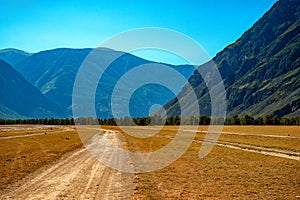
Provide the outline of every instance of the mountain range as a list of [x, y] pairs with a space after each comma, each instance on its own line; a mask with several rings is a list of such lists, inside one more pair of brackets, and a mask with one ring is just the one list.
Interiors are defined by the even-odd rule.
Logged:
[[[280, 0], [273, 5], [273, 7], [234, 43], [228, 46], [214, 57], [211, 61], [203, 65], [199, 66], [199, 70], [212, 64], [212, 62], [217, 66], [222, 77], [226, 91], [227, 103], [227, 116], [240, 115], [262, 116], [268, 114], [276, 115], [280, 117], [285, 116], [300, 116], [300, 3], [296, 0]], [[173, 116], [180, 115], [180, 103], [185, 104], [191, 104], [190, 99], [186, 98], [195, 90], [199, 102], [201, 115], [211, 115], [211, 104], [208, 91], [204, 81], [199, 73], [197, 71], [189, 78], [189, 83], [193, 88], [191, 91], [184, 86], [178, 96], [164, 105], [164, 108], [168, 114]], [[189, 112], [193, 115], [193, 109]], [[157, 113], [162, 113], [160, 109]]]
[[10, 48], [6, 49], [0, 50], [0, 60], [2, 60], [11, 65], [12, 66], [14, 66], [21, 61], [28, 57], [32, 55], [32, 53], [29, 53], [21, 50]]
[[35, 87], [31, 84], [18, 72], [14, 69], [8, 64], [1, 60], [0, 61], [0, 114], [1, 118], [9, 119], [12, 118], [29, 118], [27, 117], [36, 118], [42, 118], [51, 116], [54, 117], [60, 117], [62, 114], [62, 110], [59, 109], [58, 105], [53, 103], [48, 99]]
[[[31, 55], [26, 54], [22, 51], [13, 49], [7, 49], [0, 52], [0, 57], [7, 62], [11, 63], [16, 71], [18, 71], [26, 80], [40, 91], [48, 100], [57, 105], [57, 109], [62, 111], [60, 117], [72, 117], [72, 97], [73, 87], [78, 70], [85, 59], [93, 49], [74, 49], [63, 48], [39, 52]], [[109, 59], [117, 55], [121, 56], [111, 64], [106, 71], [105, 76], [102, 77], [101, 82], [105, 85], [98, 85], [96, 93], [96, 108], [97, 116], [101, 118], [109, 118], [114, 117], [111, 111], [111, 95], [113, 92], [114, 86], [122, 76], [135, 67], [147, 64], [149, 67], [162, 64], [142, 59], [130, 54], [103, 48], [97, 49], [98, 61]], [[169, 92], [158, 85], [146, 85], [136, 91], [130, 101], [130, 114], [135, 117], [139, 117], [148, 116], [151, 105], [156, 104], [163, 104], [169, 100], [176, 96], [176, 94]], [[176, 66], [164, 64], [182, 74], [187, 81], [195, 69], [194, 66], [186, 65]], [[173, 79], [173, 86], [176, 87], [178, 93], [183, 85], [180, 85]], [[37, 117], [45, 117], [43, 116], [54, 117], [46, 114], [51, 112], [44, 112], [46, 113]], [[122, 112], [117, 115], [120, 117], [126, 116]], [[15, 90], [7, 90], [8, 95]], [[27, 92], [28, 97], [33, 95], [29, 92]], [[12, 106], [17, 99], [11, 101]], [[35, 114], [29, 117], [36, 117]], [[45, 110], [48, 109], [46, 105]]]
[[[270, 114], [281, 116], [300, 116], [300, 5], [298, 0], [280, 0], [274, 4], [272, 8], [235, 42], [216, 55], [211, 61], [199, 66], [199, 70], [212, 64], [216, 65], [222, 77], [226, 92], [227, 104], [227, 116], [242, 115], [260, 116]], [[1, 79], [0, 90], [0, 118], [19, 118], [72, 117], [72, 96], [74, 84], [79, 68], [93, 49], [77, 49], [61, 48], [33, 53], [29, 53], [15, 49], [8, 49], [0, 50], [0, 75]], [[163, 64], [180, 73], [188, 82], [192, 86], [192, 90], [180, 83], [169, 74], [162, 74], [161, 78], [168, 76], [177, 92], [173, 92], [156, 84], [143, 85], [134, 92], [130, 100], [130, 117], [142, 117], [150, 115], [149, 110], [153, 104], [163, 105], [165, 111], [171, 116], [180, 115], [180, 104], [185, 105], [193, 104], [189, 97], [195, 90], [201, 115], [211, 115], [211, 103], [209, 93], [203, 78], [193, 66], [187, 65], [176, 66], [167, 64]], [[103, 48], [97, 48], [99, 62], [111, 59], [120, 55], [106, 70], [97, 86], [95, 96], [95, 106], [98, 118], [113, 118], [111, 100], [114, 87], [123, 76], [138, 66], [144, 65], [155, 68], [162, 64], [143, 59], [130, 54]], [[124, 117], [127, 113], [121, 109], [117, 117]], [[187, 111], [192, 115], [196, 114], [193, 109]], [[162, 109], [157, 109], [155, 113], [162, 114]], [[140, 80], [144, 76], [138, 76], [133, 78]], [[120, 104], [123, 104], [123, 100], [120, 96]]]

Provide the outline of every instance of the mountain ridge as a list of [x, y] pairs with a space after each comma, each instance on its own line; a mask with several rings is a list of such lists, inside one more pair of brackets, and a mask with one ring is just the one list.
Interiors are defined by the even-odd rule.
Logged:
[[[198, 67], [209, 67], [209, 65], [216, 64], [223, 79], [227, 97], [228, 116], [239, 115], [250, 115], [255, 117], [270, 114], [280, 116], [299, 116], [300, 110], [300, 33], [300, 6], [297, 0], [279, 0], [252, 27], [233, 43], [227, 46], [210, 61]], [[88, 48], [78, 49], [58, 48], [30, 54], [20, 50], [12, 49], [0, 50], [0, 55], [11, 62], [13, 67], [30, 83], [34, 86], [48, 99], [64, 111], [64, 117], [72, 117], [72, 95], [74, 82], [79, 68], [87, 56], [94, 49]], [[111, 111], [111, 98], [114, 87], [122, 76], [138, 65], [156, 65], [161, 64], [166, 65], [179, 72], [186, 78], [196, 93], [201, 115], [211, 115], [210, 102], [208, 90], [200, 74], [188, 65], [182, 65], [176, 66], [162, 63], [158, 63], [140, 58], [130, 54], [109, 49], [99, 48], [99, 60], [109, 59], [118, 54], [122, 55], [111, 64], [106, 75], [101, 80], [105, 85], [98, 85], [95, 96], [97, 115], [101, 118], [113, 118]], [[189, 97], [191, 93], [185, 85], [180, 91], [181, 86], [177, 86], [179, 92], [177, 97], [164, 88], [151, 84], [143, 87], [133, 93], [134, 100], [130, 100], [130, 106], [132, 117], [142, 117], [149, 115], [148, 111], [153, 104], [164, 104], [164, 108], [170, 116], [180, 115], [179, 101], [186, 105], [191, 104]], [[5, 111], [17, 115], [13, 109], [7, 109], [0, 103]], [[194, 110], [190, 108], [189, 113], [193, 115]], [[162, 114], [162, 108], [155, 113]], [[10, 51], [10, 55], [4, 54]], [[172, 80], [176, 85], [176, 79]], [[121, 111], [119, 116], [123, 117]]]
[[[162, 64], [140, 58], [128, 53], [117, 51], [111, 49], [103, 48], [89, 49], [91, 48], [81, 49], [58, 48], [56, 49], [43, 51], [36, 53], [17, 64], [13, 67], [24, 76], [26, 80], [27, 80], [37, 88], [50, 100], [60, 105], [66, 112], [66, 116], [71, 117], [72, 115], [72, 97], [73, 87], [77, 72], [83, 62], [92, 50], [99, 52], [99, 60], [103, 59], [105, 60], [115, 56], [116, 55], [120, 55], [120, 57], [111, 63], [107, 70], [106, 77], [102, 80], [107, 83], [103, 86], [98, 86], [96, 94], [97, 104], [97, 113], [101, 117], [107, 118], [112, 117], [110, 100], [113, 89], [113, 85], [116, 84], [121, 77], [135, 67], [141, 65], [148, 64], [153, 65]], [[149, 115], [147, 108], [148, 109], [152, 103], [156, 103], [163, 104], [167, 101], [175, 96], [165, 90], [154, 85], [150, 86], [146, 86], [137, 92], [135, 96], [135, 100], [131, 101], [132, 106], [131, 107], [132, 111], [131, 114], [135, 117], [141, 117]], [[186, 65], [173, 66], [175, 65], [164, 64], [179, 72], [187, 79], [188, 79], [194, 70], [194, 66]], [[142, 107], [140, 108], [134, 105], [136, 103]], [[177, 86], [179, 91], [181, 86]], [[154, 91], [156, 87], [158, 91]]]
[[[300, 111], [299, 98], [300, 78], [299, 71], [300, 61], [299, 57], [300, 47], [300, 12], [299, 3], [295, 0], [282, 0], [275, 3], [272, 8], [235, 42], [225, 48], [214, 57], [210, 62], [214, 62], [217, 66], [223, 79], [227, 94], [228, 116], [239, 115], [246, 115], [259, 116], [267, 114], [275, 114], [280, 116], [292, 116]], [[202, 115], [210, 115], [210, 102], [207, 89], [200, 75], [196, 72], [189, 80], [197, 94]], [[164, 105], [164, 109], [171, 115], [180, 115], [180, 111], [178, 99], [173, 99]], [[188, 91], [184, 86], [178, 96], [179, 100], [186, 104], [189, 103], [188, 99], [183, 99], [192, 91]], [[211, 63], [207, 63], [199, 67], [205, 67]], [[161, 113], [160, 109], [157, 113]]]
[[27, 82], [23, 76], [19, 73], [11, 66], [7, 63], [1, 60], [0, 61], [0, 118], [12, 119], [19, 118], [38, 118], [63, 117], [61, 110], [56, 105], [46, 98], [44, 96], [41, 92], [28, 82]]
[[0, 50], [0, 59], [4, 61], [12, 66], [14, 66], [18, 63], [30, 56], [34, 54], [22, 50], [11, 48], [7, 48], [5, 49]]

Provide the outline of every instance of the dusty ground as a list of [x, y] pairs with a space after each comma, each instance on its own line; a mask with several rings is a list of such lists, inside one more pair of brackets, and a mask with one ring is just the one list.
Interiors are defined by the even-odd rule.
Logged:
[[[300, 194], [300, 127], [239, 127], [226, 127], [218, 142], [210, 154], [203, 159], [199, 159], [198, 154], [204, 139], [206, 127], [199, 127], [199, 131], [190, 147], [183, 156], [170, 165], [160, 170], [147, 173], [138, 173], [134, 174], [122, 173], [105, 166], [97, 161], [86, 149], [80, 148], [66, 154], [53, 164], [39, 168], [36, 172], [31, 172], [22, 180], [10, 185], [0, 192], [0, 199], [296, 199]], [[11, 145], [24, 144], [12, 149], [12, 155], [8, 152], [6, 156], [11, 156], [13, 160], [8, 162], [6, 157], [0, 161], [6, 164], [22, 160], [21, 155], [27, 145], [39, 143], [37, 150], [31, 149], [29, 151], [42, 152], [38, 157], [25, 157], [36, 163], [44, 156], [55, 152], [53, 148], [48, 152], [47, 145], [51, 144], [58, 151], [66, 150], [62, 147], [67, 144], [71, 147], [77, 140], [70, 127], [66, 128], [58, 127], [55, 131], [51, 131], [46, 135], [42, 134], [45, 130], [37, 133], [31, 132], [23, 135], [18, 132], [17, 136], [8, 135], [0, 137], [0, 149], [8, 150]], [[149, 152], [162, 148], [171, 141], [176, 133], [176, 127], [165, 127], [159, 134], [146, 138], [136, 138], [124, 135], [126, 140], [119, 134], [120, 130], [116, 127], [105, 127], [114, 131], [102, 131], [115, 145], [124, 146], [132, 151]], [[106, 152], [105, 157], [116, 163], [118, 158], [113, 156], [114, 151], [103, 142], [100, 147]], [[156, 129], [160, 127], [126, 127], [146, 136], [150, 134], [149, 129]], [[86, 138], [80, 138], [87, 141], [100, 129], [96, 127], [85, 127]], [[17, 152], [21, 156], [13, 157], [13, 150]], [[185, 127], [185, 134], [190, 134], [189, 127]], [[18, 173], [18, 169], [12, 169], [11, 174]], [[55, 147], [55, 143], [64, 145]]]
[[[133, 174], [123, 173], [105, 166], [97, 160], [85, 149], [80, 149], [64, 157], [51, 166], [42, 168], [18, 183], [14, 184], [5, 190], [0, 197], [0, 199], [129, 199], [134, 189], [133, 178]], [[112, 155], [110, 149], [105, 147], [103, 143], [102, 148], [106, 149], [108, 155]], [[120, 141], [115, 137], [110, 137], [114, 143], [118, 143]], [[116, 159], [116, 157], [111, 156], [110, 159]]]
[[[300, 127], [246, 127], [236, 126], [234, 127], [225, 127], [226, 133], [222, 134], [212, 151], [205, 158], [199, 159], [199, 153], [206, 131], [207, 127], [199, 127], [199, 131], [189, 149], [180, 158], [170, 165], [160, 170], [148, 173], [143, 173], [137, 174], [135, 180], [137, 187], [132, 199], [297, 199], [300, 194]], [[171, 141], [176, 133], [176, 127], [165, 127], [162, 132], [152, 137], [145, 139], [139, 139], [127, 136], [127, 140], [132, 151], [154, 151], [163, 147]], [[161, 127], [142, 127], [143, 134], [151, 134], [149, 130], [157, 129]], [[185, 134], [189, 134], [190, 129], [186, 127]], [[131, 127], [131, 129], [138, 131], [139, 127]]]

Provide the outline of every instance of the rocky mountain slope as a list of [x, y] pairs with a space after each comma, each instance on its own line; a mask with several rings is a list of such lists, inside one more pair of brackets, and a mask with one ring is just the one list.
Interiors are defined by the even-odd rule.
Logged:
[[[75, 79], [78, 71], [83, 61], [92, 50], [93, 49], [75, 49], [61, 48], [63, 49], [58, 49], [43, 51], [32, 55], [14, 66], [14, 68], [24, 76], [26, 80], [27, 80], [37, 88], [49, 99], [59, 105], [65, 111], [65, 115], [71, 117], [72, 115], [72, 95]], [[111, 97], [114, 87], [121, 78], [124, 75], [132, 69], [138, 66], [149, 65], [149, 67], [161, 64], [146, 60], [130, 54], [103, 48], [98, 48], [98, 61], [109, 59], [118, 54], [122, 55], [110, 65], [101, 81], [102, 85], [98, 85], [96, 93], [96, 108], [98, 117], [105, 118], [113, 117], [111, 110]], [[153, 104], [164, 104], [176, 95], [157, 85], [153, 84], [143, 86], [134, 93], [129, 105], [130, 109], [130, 114], [134, 117], [148, 116], [149, 110]], [[183, 75], [187, 80], [192, 74], [195, 68], [193, 66], [185, 65], [179, 66], [167, 65], [171, 68]], [[183, 85], [178, 84], [175, 79], [173, 83], [176, 88], [178, 93]], [[118, 116], [121, 117], [125, 117], [121, 110]]]
[[[226, 91], [227, 101], [227, 115], [232, 116], [236, 114], [241, 115], [246, 115], [259, 116], [267, 114], [273, 114], [279, 116], [300, 116], [300, 11], [300, 3], [296, 0], [280, 0], [274, 4], [272, 8], [234, 43], [228, 46], [221, 52], [216, 55], [210, 63], [200, 66], [200, 68], [209, 65], [213, 61], [217, 66], [223, 79]], [[201, 115], [210, 115], [210, 100], [206, 86], [201, 76], [196, 71], [189, 81], [198, 97]], [[180, 115], [179, 100], [185, 104], [191, 103], [187, 97], [191, 92], [184, 87], [176, 98], [168, 102], [164, 107], [170, 115]], [[190, 112], [193, 115], [192, 109]]]

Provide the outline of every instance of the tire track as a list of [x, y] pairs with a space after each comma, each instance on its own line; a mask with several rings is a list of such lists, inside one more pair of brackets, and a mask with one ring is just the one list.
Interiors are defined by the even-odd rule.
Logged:
[[[45, 135], [45, 132], [43, 132], [39, 133], [25, 134], [20, 135], [6, 136], [0, 137], [0, 140], [12, 139], [17, 138], [23, 138], [37, 136]], [[61, 133], [71, 131], [75, 129], [73, 129], [68, 127], [64, 127], [63, 130], [54, 131], [50, 132], [47, 132], [48, 135], [57, 133]]]
[[[205, 143], [206, 142], [217, 145], [218, 146], [235, 149], [244, 151], [266, 155], [279, 157], [289, 159], [300, 161], [300, 152], [289, 150], [283, 150], [278, 148], [264, 147], [256, 145], [245, 144], [241, 143], [223, 141], [217, 140], [219, 141], [213, 141], [205, 140]], [[243, 136], [267, 137], [278, 138], [288, 138], [299, 139], [299, 137], [270, 135], [268, 134], [264, 134], [260, 135], [256, 134], [238, 133], [234, 132], [222, 132], [222, 134], [236, 135]], [[174, 136], [170, 135], [166, 135], [162, 136], [154, 136], [157, 137], [162, 137], [170, 139], [174, 139]], [[151, 127], [150, 128], [142, 127], [144, 128], [140, 128], [140, 129], [149, 130], [159, 130], [159, 128]], [[200, 143], [204, 143], [204, 140], [194, 140], [194, 142]], [[185, 129], [181, 131], [188, 132], [194, 132], [194, 130], [191, 130]], [[196, 132], [207, 133], [207, 131], [198, 131]], [[169, 130], [174, 131], [174, 129], [163, 129], [165, 130]], [[139, 129], [138, 126], [137, 128], [133, 127], [133, 129]]]
[[[0, 199], [33, 200], [46, 199], [52, 200], [53, 199], [67, 199], [65, 200], [74, 199], [129, 199], [133, 193], [134, 187], [133, 181], [134, 175], [120, 172], [106, 166], [101, 163], [85, 149], [80, 149], [69, 156], [61, 159], [43, 172], [39, 172], [31, 178], [29, 176], [28, 179], [23, 182], [11, 187], [9, 192], [1, 196]], [[117, 162], [118, 158], [115, 154], [108, 149], [108, 154], [103, 156], [107, 156], [115, 162]], [[117, 137], [115, 132], [110, 131], [109, 134], [114, 143], [120, 143], [120, 141]]]
[[[300, 152], [291, 151], [287, 150], [283, 150], [275, 148], [269, 148], [253, 145], [243, 144], [231, 142], [219, 141], [216, 142], [212, 141], [205, 141], [213, 144], [223, 147], [235, 149], [249, 152], [262, 154], [265, 155], [274, 156], [289, 159], [300, 161]], [[194, 140], [194, 141], [199, 143], [203, 143], [203, 140]]]

